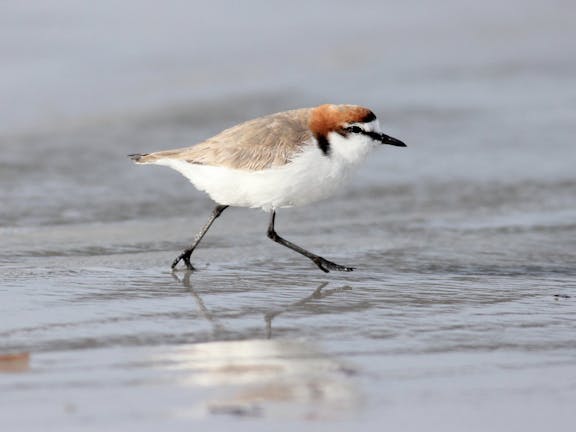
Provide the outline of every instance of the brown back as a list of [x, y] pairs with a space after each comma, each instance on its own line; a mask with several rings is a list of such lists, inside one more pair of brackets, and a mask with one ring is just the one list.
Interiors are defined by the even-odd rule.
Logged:
[[152, 163], [159, 159], [169, 158], [183, 160], [192, 163], [256, 171], [288, 163], [311, 139], [312, 135], [308, 127], [311, 112], [312, 108], [306, 108], [282, 112], [262, 117], [242, 123], [225, 130], [217, 135], [191, 147], [152, 153], [141, 157], [138, 162], [143, 163]]

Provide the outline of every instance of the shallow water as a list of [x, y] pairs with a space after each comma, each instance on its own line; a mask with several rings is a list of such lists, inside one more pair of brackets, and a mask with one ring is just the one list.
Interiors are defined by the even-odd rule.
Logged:
[[[1, 89], [13, 102], [11, 109], [2, 104], [0, 181], [0, 423], [19, 429], [156, 430], [167, 425], [179, 431], [200, 420], [213, 428], [349, 430], [353, 428], [412, 430], [427, 428], [451, 430], [568, 430], [576, 419], [576, 322], [576, 170], [576, 63], [572, 3], [534, 2], [477, 5], [470, 2], [445, 2], [443, 7], [423, 10], [410, 2], [391, 11], [379, 2], [366, 2], [362, 13], [338, 3], [321, 34], [315, 26], [325, 4], [312, 5], [298, 32], [291, 26], [301, 15], [289, 7], [274, 12], [259, 2], [214, 22], [222, 4], [203, 5], [206, 20], [189, 29], [182, 17], [199, 5], [182, 4], [162, 11], [150, 7], [138, 9], [138, 23], [126, 37], [123, 19], [108, 16], [105, 1], [89, 8], [68, 3], [29, 11], [10, 1], [1, 6], [12, 14], [0, 31], [11, 38]], [[234, 123], [269, 112], [328, 101], [366, 104], [381, 116], [385, 130], [409, 143], [407, 149], [383, 148], [373, 154], [347, 188], [332, 199], [303, 208], [280, 210], [276, 229], [286, 238], [337, 262], [358, 267], [352, 274], [321, 273], [309, 261], [266, 239], [267, 215], [256, 210], [227, 209], [192, 258], [198, 272], [169, 272], [169, 265], [207, 218], [213, 203], [166, 167], [134, 167], [124, 155], [191, 144]], [[200, 45], [191, 42], [216, 25], [229, 30]], [[149, 23], [165, 30], [150, 45]], [[228, 47], [228, 56], [205, 57]], [[292, 48], [307, 41], [305, 53]], [[260, 38], [274, 28], [274, 39]], [[239, 37], [232, 50], [229, 34]], [[113, 69], [93, 67], [113, 63]]]

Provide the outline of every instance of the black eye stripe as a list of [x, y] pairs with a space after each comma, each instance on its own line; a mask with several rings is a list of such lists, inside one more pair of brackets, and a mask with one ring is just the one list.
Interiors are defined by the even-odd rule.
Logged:
[[345, 128], [346, 131], [352, 133], [357, 133], [364, 134], [367, 132], [358, 126], [350, 126]]
[[345, 131], [352, 133], [356, 133], [365, 135], [375, 139], [380, 136], [377, 132], [367, 131], [358, 126], [350, 126], [344, 129], [347, 130]]
[[350, 126], [345, 128], [346, 131], [350, 133], [356, 133], [364, 135], [369, 137], [374, 140], [381, 141], [383, 140], [383, 135], [379, 133], [372, 131], [367, 131], [363, 129], [358, 126]]

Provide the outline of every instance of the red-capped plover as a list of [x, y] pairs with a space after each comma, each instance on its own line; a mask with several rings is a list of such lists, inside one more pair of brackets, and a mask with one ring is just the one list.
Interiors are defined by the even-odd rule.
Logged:
[[207, 222], [194, 239], [193, 244], [175, 259], [172, 265], [173, 270], [182, 259], [189, 270], [194, 269], [189, 258], [216, 218], [229, 206], [258, 208], [271, 213], [267, 234], [269, 238], [309, 258], [323, 271], [353, 271], [353, 267], [339, 265], [312, 253], [280, 237], [274, 229], [276, 211], [280, 208], [304, 205], [327, 197], [338, 191], [351, 170], [360, 162], [379, 144], [388, 144], [405, 148], [404, 143], [381, 132], [376, 117], [372, 111], [361, 106], [325, 104], [317, 107], [292, 110], [265, 116], [236, 125], [201, 143], [188, 147], [145, 154], [134, 154], [129, 156], [138, 164], [153, 164], [171, 167], [187, 177], [196, 188], [207, 193], [217, 204]]

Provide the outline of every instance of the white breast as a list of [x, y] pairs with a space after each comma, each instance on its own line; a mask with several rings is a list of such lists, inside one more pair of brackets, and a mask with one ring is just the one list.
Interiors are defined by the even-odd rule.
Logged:
[[348, 138], [343, 137], [336, 133], [331, 133], [328, 137], [330, 144], [330, 155], [324, 155], [315, 142], [308, 145], [289, 164], [259, 171], [249, 171], [189, 163], [181, 160], [161, 159], [155, 164], [168, 166], [178, 171], [189, 179], [197, 189], [207, 192], [214, 201], [220, 204], [243, 207], [260, 208], [266, 211], [279, 208], [303, 205], [328, 197], [338, 191], [354, 167], [365, 158], [368, 153], [375, 145], [370, 139], [362, 136], [352, 135]]

